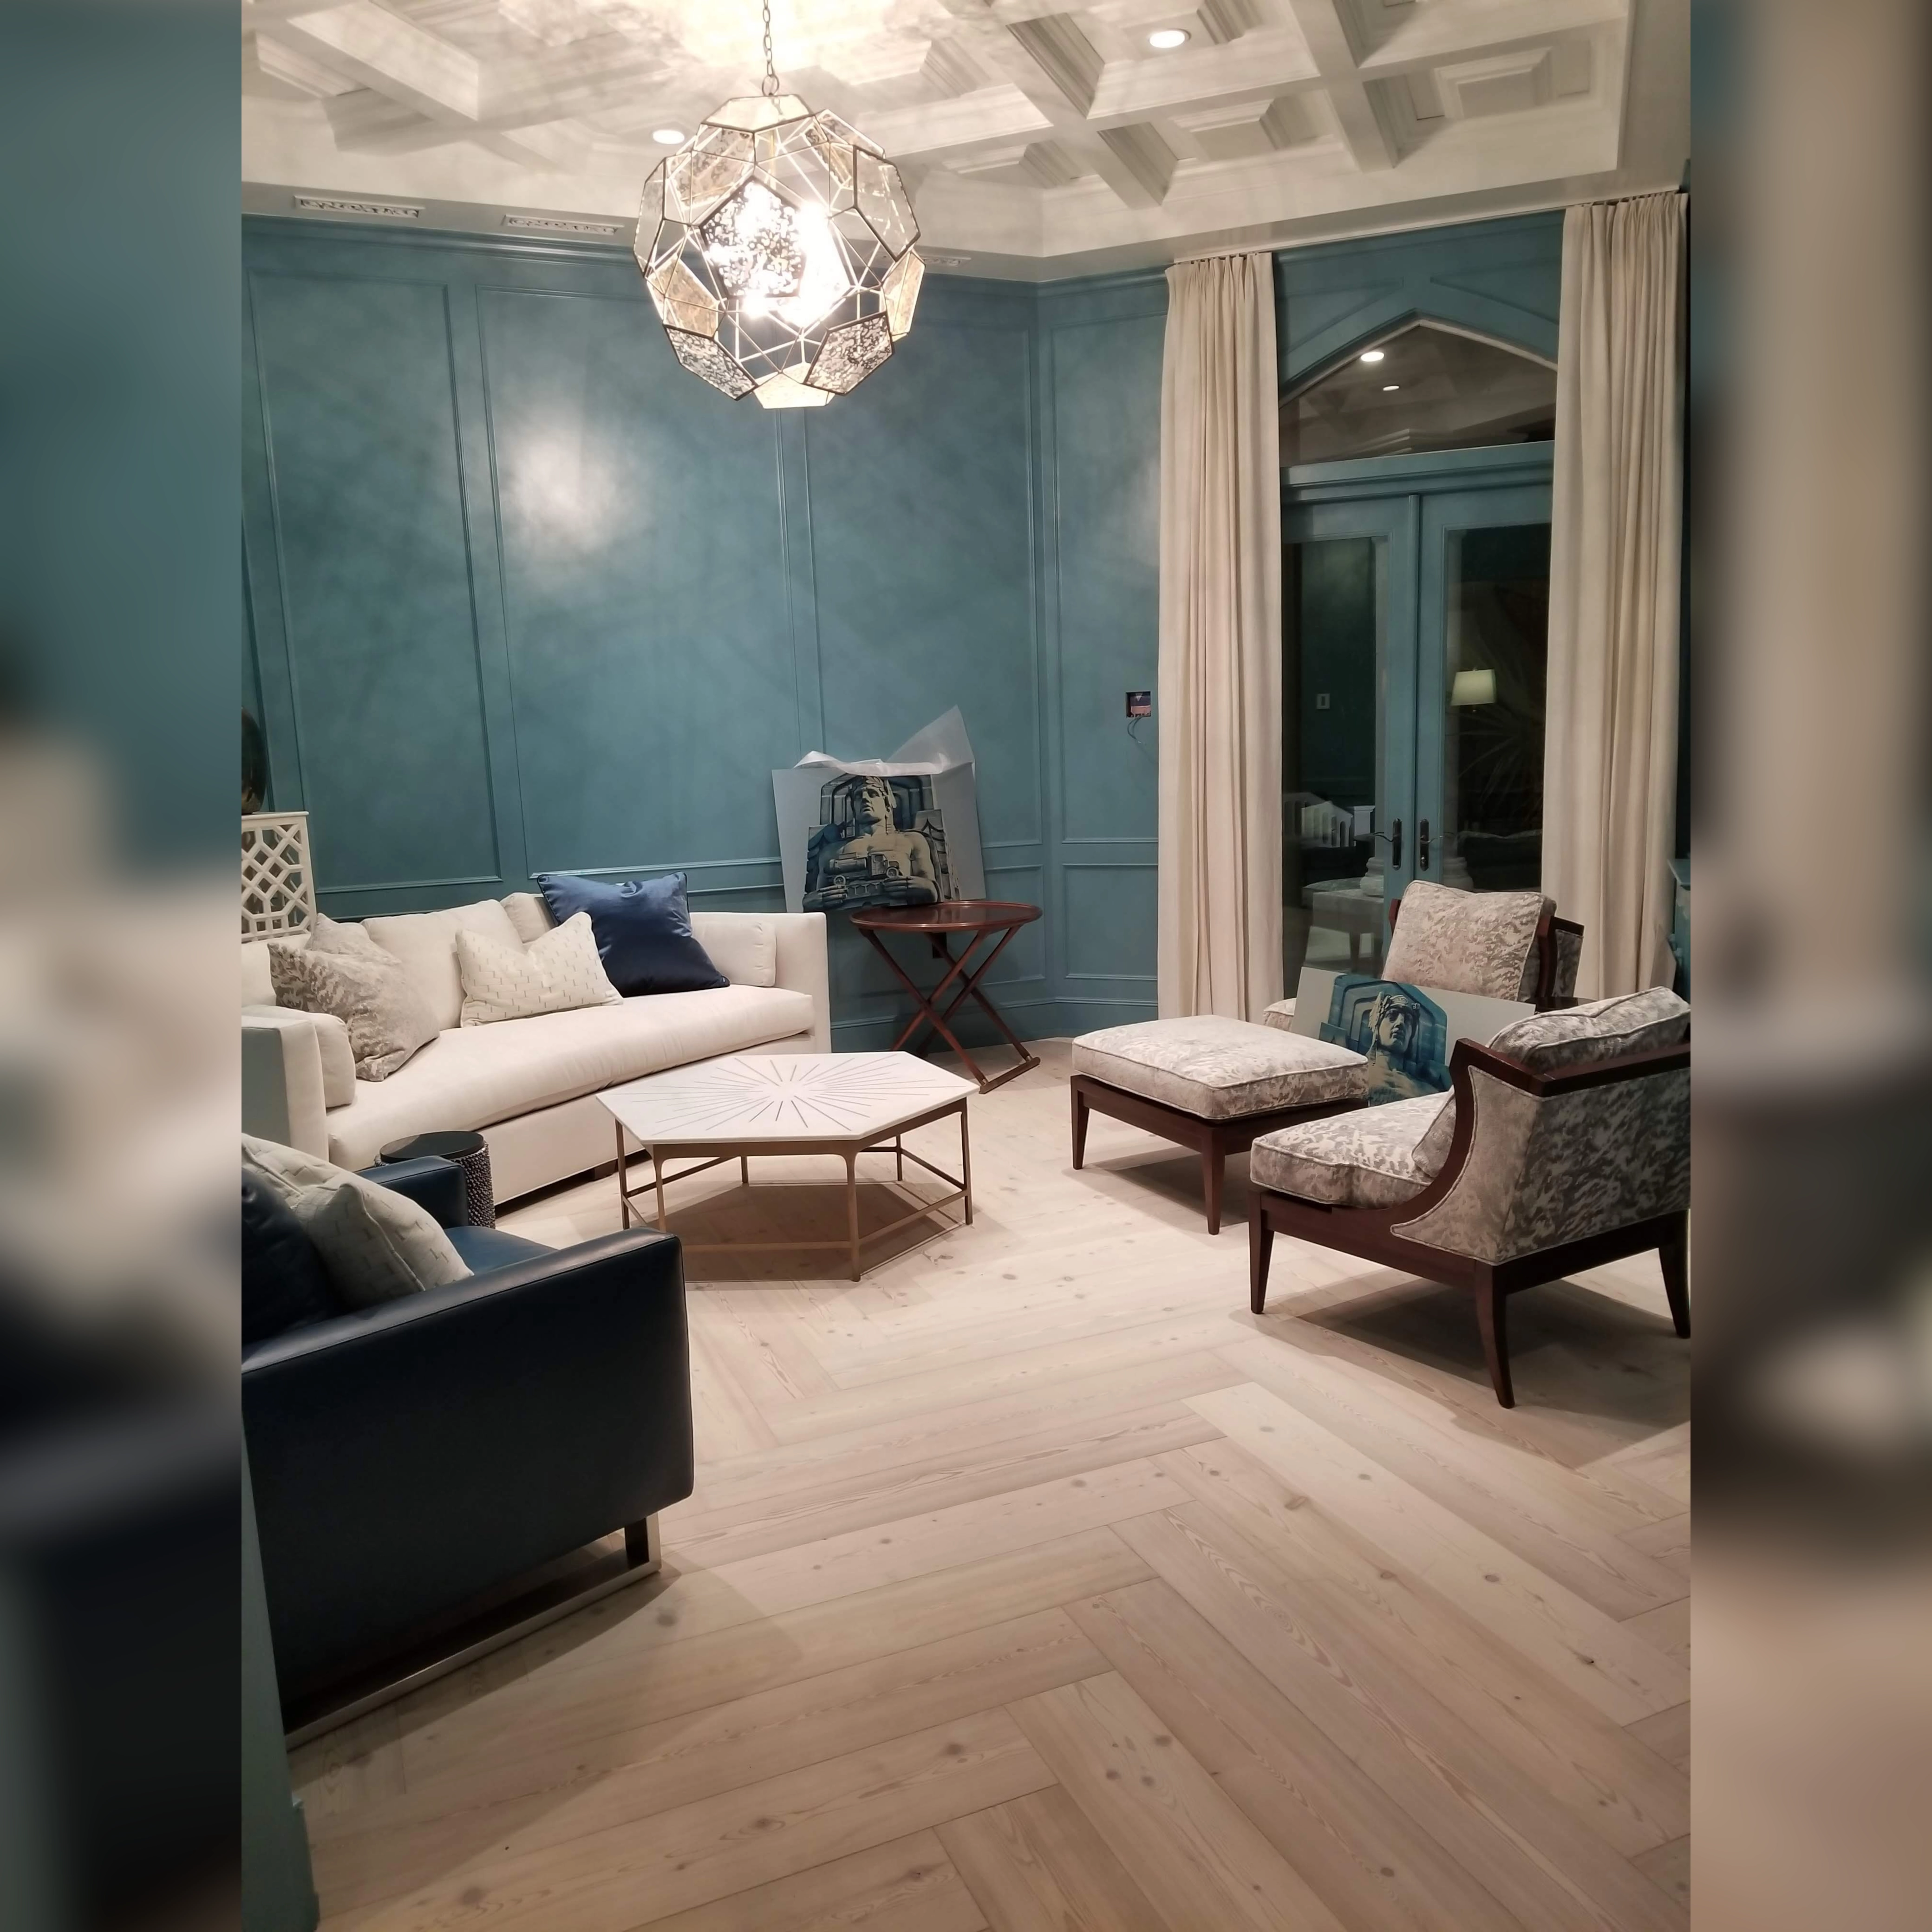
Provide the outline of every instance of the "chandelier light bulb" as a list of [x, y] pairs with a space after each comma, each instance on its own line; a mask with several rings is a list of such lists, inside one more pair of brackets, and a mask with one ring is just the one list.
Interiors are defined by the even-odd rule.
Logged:
[[765, 407], [818, 406], [854, 388], [887, 359], [910, 327], [924, 271], [910, 196], [896, 168], [876, 145], [831, 112], [817, 112], [782, 88], [772, 63], [767, 8], [763, 91], [726, 101], [650, 175], [645, 187], [634, 250], [667, 338], [684, 368], [734, 400], [753, 394]]

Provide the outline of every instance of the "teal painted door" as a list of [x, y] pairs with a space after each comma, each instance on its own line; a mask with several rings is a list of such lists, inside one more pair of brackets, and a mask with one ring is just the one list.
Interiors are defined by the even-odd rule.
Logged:
[[1295, 470], [1284, 507], [1282, 781], [1285, 978], [1292, 990], [1304, 965], [1375, 971], [1388, 936], [1387, 906], [1416, 878], [1480, 890], [1533, 887], [1539, 884], [1549, 571], [1548, 447], [1339, 463]]

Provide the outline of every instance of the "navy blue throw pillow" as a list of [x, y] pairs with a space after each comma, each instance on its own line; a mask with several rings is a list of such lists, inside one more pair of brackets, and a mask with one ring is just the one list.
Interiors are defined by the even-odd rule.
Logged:
[[242, 1170], [242, 1327], [243, 1346], [248, 1348], [290, 1330], [334, 1318], [345, 1312], [329, 1286], [319, 1256], [304, 1230], [273, 1186], [245, 1166]]
[[728, 984], [692, 932], [687, 905], [686, 875], [680, 872], [654, 879], [607, 882], [570, 874], [541, 874], [537, 880], [554, 919], [560, 924], [580, 911], [588, 913], [606, 975], [621, 995], [630, 996], [722, 988]]

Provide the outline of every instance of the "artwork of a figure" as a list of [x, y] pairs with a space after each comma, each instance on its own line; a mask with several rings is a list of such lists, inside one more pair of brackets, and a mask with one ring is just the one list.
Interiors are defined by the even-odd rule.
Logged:
[[926, 904], [955, 896], [946, 862], [943, 820], [932, 800], [931, 780], [923, 777], [849, 774], [827, 782], [820, 793], [820, 820], [808, 846], [803, 907], [807, 910], [855, 910]]
[[1331, 988], [1328, 1018], [1320, 1027], [1320, 1037], [1362, 1054], [1368, 1062], [1367, 1100], [1373, 1106], [1446, 1090], [1451, 1083], [1447, 1062], [1450, 1030], [1443, 1008], [1414, 986], [1354, 975], [1340, 974]]

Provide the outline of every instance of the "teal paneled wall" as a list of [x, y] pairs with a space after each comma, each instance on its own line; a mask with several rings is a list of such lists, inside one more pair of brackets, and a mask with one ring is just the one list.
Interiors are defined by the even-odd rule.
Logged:
[[[1156, 683], [1160, 371], [1167, 290], [1159, 272], [1041, 287], [931, 278], [916, 328], [890, 364], [854, 394], [820, 413], [731, 408], [682, 372], [668, 350], [628, 254], [611, 250], [251, 219], [246, 225], [245, 577], [277, 804], [312, 811], [322, 904], [340, 915], [430, 906], [523, 888], [535, 870], [688, 871], [698, 904], [751, 909], [782, 903], [768, 772], [811, 749], [878, 755], [952, 704], [962, 708], [977, 752], [988, 892], [1045, 907], [1000, 962], [1001, 1000], [1022, 1031], [1044, 1035], [1153, 1012], [1158, 718], [1128, 731], [1123, 693]], [[1552, 216], [1311, 249], [1279, 257], [1283, 370], [1299, 376], [1408, 312], [1430, 313], [1553, 354], [1562, 224]], [[843, 929], [834, 936], [835, 1013], [842, 1044], [884, 1044], [897, 1000], [877, 960]]]
[[[524, 888], [537, 870], [688, 871], [698, 904], [751, 909], [782, 904], [769, 773], [812, 748], [874, 756], [958, 703], [978, 751], [991, 890], [1042, 898], [1032, 290], [934, 279], [913, 338], [864, 389], [818, 417], [731, 407], [682, 373], [668, 351], [628, 257], [618, 252], [254, 220], [246, 224], [248, 376], [244, 518], [248, 590], [277, 804], [310, 809], [321, 903], [338, 915], [430, 906]], [[883, 968], [842, 928], [834, 940], [835, 1009], [844, 1044], [873, 1043], [898, 1004]], [[1052, 1031], [1045, 940], [1029, 934], [1001, 960], [1004, 1000], [1035, 1030]]]

